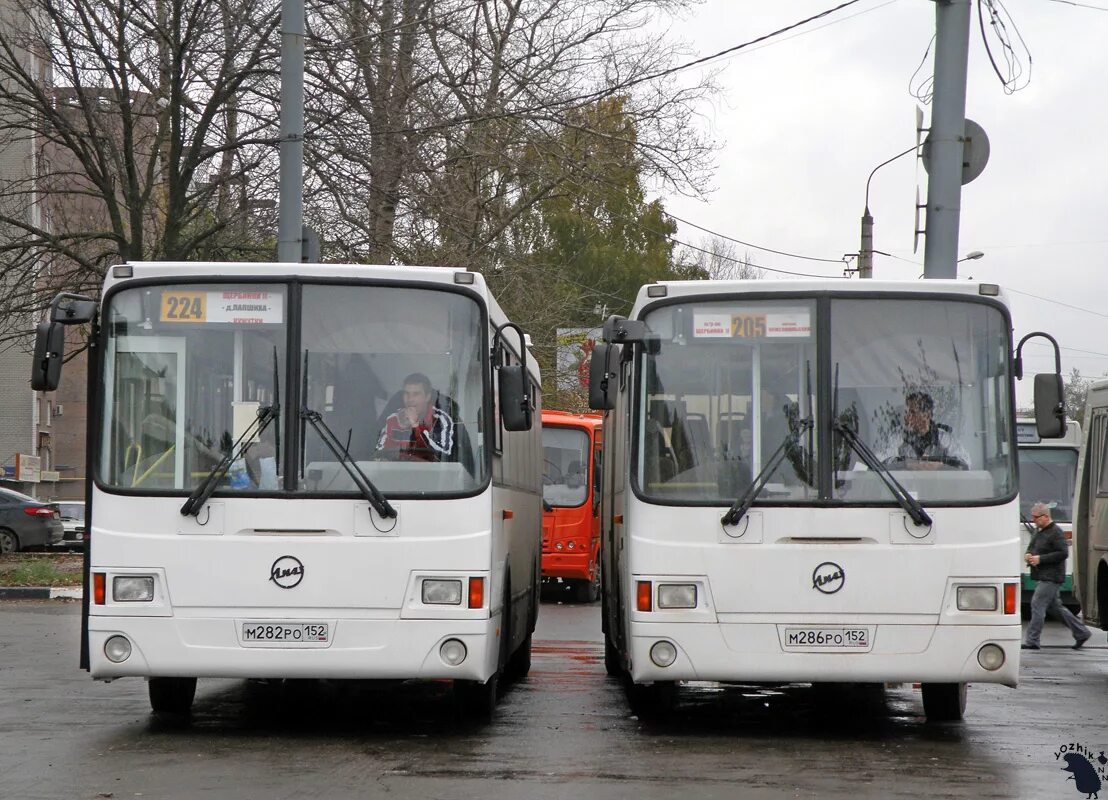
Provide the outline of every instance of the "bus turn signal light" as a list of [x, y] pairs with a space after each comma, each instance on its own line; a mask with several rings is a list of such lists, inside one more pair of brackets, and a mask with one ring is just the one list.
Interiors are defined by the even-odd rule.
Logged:
[[470, 577], [468, 589], [468, 608], [482, 608], [484, 604], [484, 591], [485, 579], [482, 577]]
[[1004, 583], [1004, 613], [1009, 615], [1017, 613], [1017, 594], [1018, 584], [1014, 583]]
[[97, 572], [93, 574], [93, 588], [94, 604], [99, 605], [105, 605], [106, 599], [106, 577], [105, 573]]
[[652, 583], [649, 581], [637, 581], [637, 602], [636, 606], [638, 611], [643, 612], [648, 612], [652, 611]]

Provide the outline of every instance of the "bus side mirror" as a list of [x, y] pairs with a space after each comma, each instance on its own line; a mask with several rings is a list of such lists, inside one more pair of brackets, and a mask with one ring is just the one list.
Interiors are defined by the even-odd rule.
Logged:
[[589, 380], [589, 408], [595, 410], [613, 410], [615, 403], [609, 392], [609, 379], [614, 376], [609, 367], [611, 344], [597, 343], [594, 347], [591, 354]]
[[1066, 431], [1063, 378], [1057, 373], [1035, 374], [1034, 387], [1034, 407], [1037, 431], [1041, 439], [1062, 437]]
[[532, 408], [530, 399], [526, 391], [526, 377], [523, 365], [504, 365], [498, 369], [498, 385], [501, 417], [505, 431], [526, 431], [532, 428]]
[[34, 391], [55, 391], [59, 385], [64, 351], [64, 326], [55, 322], [40, 322], [37, 327], [32, 366], [31, 386]]

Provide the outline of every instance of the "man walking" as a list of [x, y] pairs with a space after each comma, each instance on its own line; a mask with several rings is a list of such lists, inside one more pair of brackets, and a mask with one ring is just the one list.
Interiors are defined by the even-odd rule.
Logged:
[[1024, 558], [1026, 563], [1030, 565], [1031, 578], [1037, 582], [1031, 602], [1031, 615], [1022, 649], [1040, 649], [1040, 636], [1045, 618], [1048, 612], [1063, 621], [1074, 637], [1073, 649], [1080, 649], [1091, 636], [1089, 629], [1063, 606], [1059, 597], [1061, 586], [1065, 578], [1065, 564], [1068, 554], [1068, 547], [1062, 530], [1053, 522], [1049, 507], [1044, 503], [1034, 503], [1030, 511], [1031, 518], [1038, 530], [1032, 536]]

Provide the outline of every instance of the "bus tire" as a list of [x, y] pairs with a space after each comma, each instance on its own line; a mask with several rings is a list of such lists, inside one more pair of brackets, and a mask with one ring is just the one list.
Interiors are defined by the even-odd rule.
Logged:
[[513, 680], [525, 679], [529, 673], [532, 663], [532, 654], [533, 634], [529, 633], [509, 659], [506, 669], [506, 676]]
[[928, 722], [946, 722], [961, 721], [964, 717], [967, 701], [967, 683], [923, 683], [921, 687], [924, 711]]
[[153, 714], [182, 717], [190, 715], [195, 695], [197, 678], [162, 677], [164, 678], [150, 678], [148, 682], [148, 691]]
[[456, 711], [461, 719], [485, 723], [491, 722], [495, 712], [499, 691], [499, 673], [495, 673], [485, 682], [462, 680], [455, 680], [453, 686], [453, 692]]
[[619, 677], [623, 674], [623, 670], [620, 657], [619, 652], [608, 636], [605, 636], [604, 648], [604, 664], [607, 675], [614, 677]]
[[599, 597], [600, 591], [599, 574], [593, 580], [585, 579], [580, 579], [575, 582], [575, 600], [580, 603], [590, 603], [595, 602]]
[[675, 708], [676, 702], [677, 684], [673, 681], [658, 681], [648, 685], [634, 683], [628, 680], [627, 687], [627, 693], [632, 712], [643, 720], [661, 720], [669, 716]]

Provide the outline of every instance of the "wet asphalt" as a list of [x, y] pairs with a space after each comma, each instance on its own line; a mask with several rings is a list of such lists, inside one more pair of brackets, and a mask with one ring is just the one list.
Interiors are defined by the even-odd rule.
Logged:
[[630, 714], [620, 683], [604, 675], [598, 604], [543, 603], [530, 676], [507, 689], [491, 725], [456, 721], [447, 684], [266, 683], [201, 680], [191, 723], [171, 726], [151, 718], [144, 681], [129, 678], [109, 684], [93, 682], [76, 667], [80, 605], [52, 600], [44, 603], [0, 603], [0, 800], [11, 798], [273, 798], [535, 799], [550, 798], [732, 798], [807, 797], [894, 798], [1082, 798], [1057, 752], [1063, 744], [1081, 744], [1093, 753], [1108, 749], [1108, 642], [1099, 630], [1082, 651], [1072, 651], [1066, 629], [1049, 622], [1041, 651], [1024, 654], [1020, 689], [983, 685], [970, 686], [968, 716], [962, 724], [926, 724], [918, 691], [909, 686], [851, 693], [828, 700], [810, 686], [682, 687], [675, 715], [664, 723], [646, 723]]

